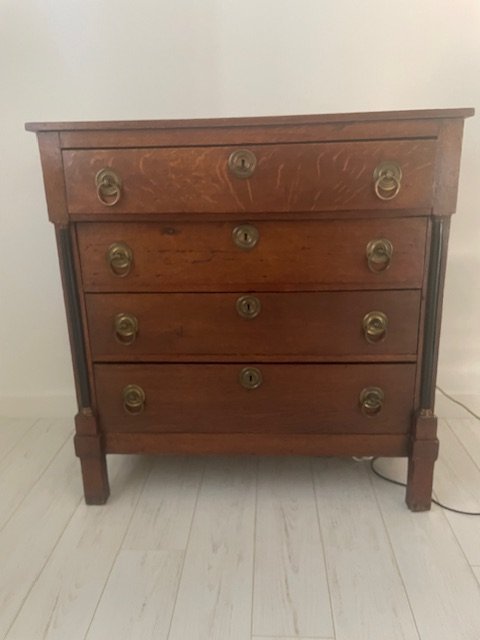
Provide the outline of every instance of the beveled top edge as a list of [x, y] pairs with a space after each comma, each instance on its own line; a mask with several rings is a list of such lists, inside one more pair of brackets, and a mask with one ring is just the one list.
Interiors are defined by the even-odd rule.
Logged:
[[374, 112], [330, 114], [309, 114], [290, 116], [236, 117], [209, 119], [181, 119], [159, 120], [71, 122], [29, 122], [25, 124], [25, 130], [38, 132], [45, 131], [88, 131], [111, 130], [136, 130], [174, 128], [192, 128], [215, 127], [294, 125], [332, 123], [343, 123], [397, 120], [430, 119], [467, 118], [473, 116], [476, 111], [472, 108], [457, 108], [449, 109], [413, 110]]

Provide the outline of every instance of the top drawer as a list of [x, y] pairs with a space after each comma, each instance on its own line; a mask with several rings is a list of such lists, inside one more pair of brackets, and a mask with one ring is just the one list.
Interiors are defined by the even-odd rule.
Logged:
[[68, 207], [71, 214], [140, 213], [215, 213], [319, 211], [398, 209], [429, 209], [432, 205], [434, 175], [435, 141], [431, 139], [261, 145], [251, 145], [245, 148], [223, 146], [83, 150], [63, 151]]

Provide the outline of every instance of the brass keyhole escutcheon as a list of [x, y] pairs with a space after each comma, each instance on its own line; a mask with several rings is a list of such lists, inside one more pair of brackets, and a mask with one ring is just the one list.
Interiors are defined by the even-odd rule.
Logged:
[[108, 248], [106, 256], [110, 269], [115, 276], [124, 277], [128, 275], [132, 267], [133, 261], [133, 253], [130, 247], [124, 243], [120, 242], [115, 242]]
[[122, 394], [123, 396], [123, 405], [126, 412], [132, 415], [136, 415], [143, 412], [146, 400], [146, 395], [143, 389], [138, 385], [134, 384], [130, 384], [124, 387]]
[[401, 167], [395, 161], [388, 161], [380, 163], [375, 169], [373, 176], [375, 193], [379, 199], [386, 201], [394, 199], [398, 194], [401, 188], [402, 172]]
[[367, 387], [361, 391], [359, 400], [361, 409], [364, 414], [369, 417], [372, 417], [378, 414], [382, 410], [385, 397], [384, 391], [379, 387]]
[[393, 244], [387, 239], [382, 238], [380, 239], [371, 240], [367, 245], [366, 250], [366, 255], [369, 269], [375, 273], [379, 273], [389, 268], [390, 266], [393, 253]]
[[246, 389], [251, 390], [258, 388], [263, 383], [263, 377], [261, 372], [258, 368], [254, 367], [246, 367], [241, 370], [239, 377], [240, 384]]
[[114, 206], [120, 200], [122, 183], [120, 177], [111, 169], [104, 168], [104, 169], [99, 170], [95, 177], [96, 191], [98, 200], [105, 206], [110, 207]]
[[249, 178], [254, 172], [256, 167], [257, 161], [255, 154], [251, 151], [247, 149], [238, 149], [231, 153], [228, 159], [228, 167], [231, 173], [237, 177], [242, 179]]
[[235, 227], [232, 232], [232, 236], [233, 240], [237, 247], [244, 250], [249, 250], [254, 248], [257, 244], [259, 240], [259, 233], [256, 227], [252, 225], [248, 224], [243, 224]]
[[236, 309], [238, 314], [243, 318], [248, 319], [252, 319], [256, 318], [259, 314], [261, 310], [261, 305], [260, 301], [256, 296], [250, 295], [246, 295], [238, 298], [236, 302]]
[[123, 313], [118, 313], [114, 319], [114, 329], [115, 337], [119, 343], [125, 346], [128, 346], [134, 343], [136, 339], [138, 330], [138, 320], [133, 314]]
[[386, 338], [388, 326], [388, 318], [386, 314], [380, 311], [371, 311], [364, 316], [363, 321], [363, 328], [366, 341], [373, 344], [381, 342]]

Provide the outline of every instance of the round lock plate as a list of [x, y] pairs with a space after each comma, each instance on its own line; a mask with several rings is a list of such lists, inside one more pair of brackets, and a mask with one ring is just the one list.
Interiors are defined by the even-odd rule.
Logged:
[[254, 173], [257, 162], [255, 154], [251, 151], [247, 149], [240, 149], [231, 153], [228, 159], [228, 168], [232, 174], [239, 178], [249, 178]]
[[255, 389], [259, 387], [263, 382], [263, 378], [261, 372], [258, 368], [252, 367], [246, 367], [241, 370], [239, 377], [240, 384], [247, 389]]
[[259, 233], [256, 227], [252, 225], [247, 224], [243, 224], [234, 228], [232, 232], [233, 241], [240, 249], [246, 250], [253, 249], [257, 244], [259, 240]]
[[236, 302], [236, 308], [238, 313], [242, 318], [249, 319], [253, 319], [258, 316], [261, 310], [261, 304], [258, 298], [254, 296], [250, 295], [246, 295], [238, 298]]

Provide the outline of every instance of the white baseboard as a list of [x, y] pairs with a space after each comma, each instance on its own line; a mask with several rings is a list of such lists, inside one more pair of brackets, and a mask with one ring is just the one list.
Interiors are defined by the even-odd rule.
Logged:
[[15, 418], [19, 417], [50, 418], [72, 418], [77, 412], [77, 406], [75, 396], [71, 394], [65, 395], [11, 396], [0, 396], [0, 415], [2, 416]]

